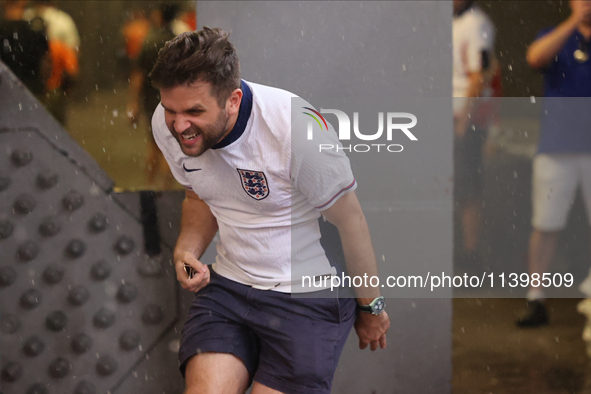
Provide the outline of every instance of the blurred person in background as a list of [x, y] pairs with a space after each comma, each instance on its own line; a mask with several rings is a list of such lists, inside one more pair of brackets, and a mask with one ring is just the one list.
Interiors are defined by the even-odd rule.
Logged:
[[151, 24], [144, 10], [135, 7], [130, 13], [129, 18], [124, 25], [121, 32], [125, 48], [124, 49], [126, 62], [127, 72], [135, 67], [142, 49], [143, 44], [150, 29]]
[[190, 6], [186, 8], [184, 12], [181, 12], [178, 18], [179, 20], [183, 22], [188, 26], [189, 30], [189, 31], [193, 31], [197, 29], [197, 15], [194, 6], [191, 4]]
[[25, 20], [30, 20], [36, 17], [42, 18], [46, 24], [47, 28], [47, 36], [50, 40], [54, 39], [62, 42], [73, 50], [78, 52], [80, 44], [80, 37], [75, 23], [71, 16], [65, 12], [53, 6], [51, 0], [30, 0], [31, 8], [26, 9], [24, 16]]
[[149, 118], [160, 102], [159, 91], [152, 86], [147, 76], [157, 59], [159, 50], [163, 47], [165, 43], [176, 36], [172, 29], [172, 24], [175, 19], [178, 8], [175, 4], [169, 4], [165, 3], [151, 13], [150, 18], [151, 25], [130, 78], [130, 96], [127, 113], [134, 124], [139, 122], [145, 125], [145, 131], [149, 145], [146, 166], [149, 186], [155, 186], [157, 176], [165, 175], [165, 189], [172, 186], [173, 178], [164, 159], [153, 138]]
[[[160, 102], [159, 90], [155, 89], [149, 81], [148, 76], [158, 57], [158, 53], [165, 43], [176, 36], [172, 25], [178, 11], [178, 5], [165, 3], [150, 13], [150, 21], [151, 25], [137, 60], [134, 65], [130, 79], [130, 98], [128, 104], [128, 115], [135, 127], [138, 122], [142, 123], [148, 145], [148, 153], [146, 157], [146, 165], [148, 184], [151, 189], [157, 188], [157, 178], [164, 177], [163, 188], [170, 189], [174, 183], [174, 179], [164, 158], [154, 139], [151, 128], [150, 117]], [[141, 191], [140, 200], [144, 238], [144, 248], [147, 257], [152, 260], [160, 260], [161, 253], [156, 198], [154, 191]]]
[[185, 32], [192, 31], [196, 29], [196, 27], [193, 27], [189, 24], [192, 22], [190, 18], [190, 12], [185, 12], [180, 14], [178, 6], [175, 13], [175, 17], [171, 23], [171, 30], [175, 36], [179, 35]]
[[[132, 70], [136, 68], [139, 57], [144, 43], [152, 26], [160, 26], [162, 23], [162, 9], [152, 11], [150, 20], [146, 15], [146, 11], [139, 8], [134, 8], [130, 13], [129, 18], [122, 29], [121, 32], [125, 46], [125, 56], [128, 64]], [[187, 31], [191, 31], [196, 29], [196, 19], [194, 19], [195, 11], [185, 11], [174, 18], [168, 28], [175, 36]]]
[[27, 21], [36, 18], [41, 18], [47, 26], [47, 37], [49, 41], [49, 52], [51, 67], [51, 75], [47, 82], [46, 93], [42, 100], [46, 108], [61, 124], [65, 126], [68, 101], [67, 97], [74, 85], [79, 72], [78, 56], [80, 39], [76, 26], [71, 16], [53, 6], [49, 0], [32, 0], [30, 8], [26, 10], [23, 16]]
[[146, 16], [145, 10], [135, 9], [131, 11], [130, 19], [127, 21], [122, 29], [122, 33], [125, 43], [126, 55], [132, 60], [137, 60], [141, 52], [143, 44], [151, 26], [150, 21]]
[[48, 56], [49, 46], [45, 33], [45, 23], [39, 18], [33, 19], [29, 22], [23, 20], [24, 11], [27, 1], [23, 0], [2, 0], [0, 4], [1, 13], [0, 20], [0, 58], [34, 95], [40, 98], [45, 94], [46, 82], [50, 72], [50, 64]]
[[49, 112], [64, 126], [66, 125], [67, 96], [75, 84], [79, 71], [78, 59], [75, 51], [59, 40], [49, 39], [49, 53], [51, 68], [51, 75], [46, 84], [46, 93], [43, 102]]
[[477, 252], [478, 242], [481, 230], [483, 179], [481, 166], [484, 143], [487, 137], [490, 113], [482, 104], [482, 100], [474, 99], [480, 97], [489, 97], [495, 95], [491, 87], [491, 82], [498, 67], [494, 54], [495, 29], [489, 17], [471, 0], [453, 0], [454, 15], [453, 26], [453, 92], [454, 130], [454, 203], [460, 215], [463, 233], [461, 250], [456, 252], [454, 260], [457, 268], [470, 271], [476, 269], [481, 259]]
[[[591, 220], [591, 119], [589, 111], [591, 92], [591, 63], [589, 51], [591, 36], [591, 0], [574, 1], [570, 0], [571, 13], [569, 18], [556, 27], [543, 30], [527, 50], [527, 60], [529, 65], [543, 73], [545, 97], [538, 150], [533, 162], [532, 199], [533, 207], [532, 230], [529, 246], [529, 274], [540, 274], [540, 282], [547, 273], [555, 254], [560, 231], [566, 226], [569, 211], [572, 205], [577, 189], [581, 185], [588, 216]], [[527, 312], [516, 322], [519, 327], [535, 327], [547, 324], [549, 320], [543, 286], [530, 286], [527, 296]], [[583, 292], [591, 297], [591, 277], [580, 286]]]

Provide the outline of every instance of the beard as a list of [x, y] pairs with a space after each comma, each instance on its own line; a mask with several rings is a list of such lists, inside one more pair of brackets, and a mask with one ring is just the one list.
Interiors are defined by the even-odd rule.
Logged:
[[[213, 123], [202, 128], [200, 128], [192, 124], [189, 128], [182, 132], [181, 134], [173, 133], [173, 135], [177, 140], [184, 154], [191, 157], [197, 157], [201, 155], [221, 141], [228, 131], [228, 123], [229, 117], [225, 109], [219, 112], [219, 115]], [[197, 134], [197, 137], [201, 136], [202, 140], [200, 144], [192, 147], [186, 147], [181, 140], [181, 135], [189, 135], [193, 134]]]

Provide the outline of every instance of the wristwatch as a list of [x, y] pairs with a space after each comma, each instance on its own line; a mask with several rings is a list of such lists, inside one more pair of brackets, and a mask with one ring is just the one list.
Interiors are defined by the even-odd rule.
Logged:
[[357, 305], [357, 307], [360, 311], [373, 314], [373, 315], [377, 315], [381, 314], [384, 310], [385, 306], [385, 297], [381, 296], [376, 298], [368, 305]]

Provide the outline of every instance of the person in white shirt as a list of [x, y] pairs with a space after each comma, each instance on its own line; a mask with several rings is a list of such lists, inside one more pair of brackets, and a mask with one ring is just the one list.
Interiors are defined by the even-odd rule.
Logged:
[[459, 267], [473, 271], [480, 262], [477, 249], [480, 232], [483, 182], [481, 166], [483, 145], [487, 136], [488, 120], [478, 113], [476, 97], [490, 97], [492, 92], [490, 83], [496, 67], [494, 51], [495, 28], [487, 15], [471, 0], [454, 0], [453, 41], [453, 97], [454, 125], [454, 199], [460, 212], [463, 231], [463, 240], [462, 251], [456, 255], [455, 262]]
[[46, 24], [47, 28], [47, 33], [48, 39], [61, 41], [73, 50], [78, 54], [80, 45], [80, 37], [75, 22], [69, 14], [51, 5], [51, 0], [33, 0], [31, 3], [33, 7], [25, 11], [24, 20], [30, 20], [36, 17], [42, 18]]
[[[183, 330], [179, 358], [188, 393], [243, 393], [254, 380], [253, 393], [329, 393], [339, 357], [352, 326], [356, 328], [361, 347], [384, 348], [389, 321], [378, 288], [357, 288], [357, 300], [340, 298], [329, 290], [303, 285], [303, 276], [326, 278], [336, 273], [320, 242], [319, 218], [321, 214], [338, 228], [349, 275], [376, 275], [377, 268], [366, 221], [354, 192], [356, 185], [347, 157], [342, 153], [318, 153], [318, 141], [338, 143], [336, 133], [316, 130], [314, 147], [306, 138], [307, 116], [293, 116], [292, 104], [304, 101], [286, 91], [241, 80], [236, 50], [223, 30], [205, 28], [201, 31], [184, 33], [166, 44], [149, 76], [154, 86], [160, 89], [161, 103], [154, 113], [152, 123], [154, 136], [175, 177], [187, 190], [183, 205], [181, 230], [174, 253], [177, 277], [182, 287], [196, 293]], [[199, 260], [219, 229], [216, 263], [209, 268]], [[291, 293], [310, 293], [308, 298], [294, 298]]]

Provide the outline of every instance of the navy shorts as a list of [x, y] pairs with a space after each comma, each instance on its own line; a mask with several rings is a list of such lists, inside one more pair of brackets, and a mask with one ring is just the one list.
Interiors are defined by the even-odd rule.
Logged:
[[183, 329], [179, 354], [180, 369], [184, 376], [187, 361], [193, 356], [205, 352], [216, 352], [233, 354], [242, 360], [252, 380], [287, 394], [319, 394], [330, 393], [333, 378], [342, 350], [356, 318], [356, 300], [351, 298], [337, 298], [335, 293], [325, 289], [324, 297], [332, 294], [332, 298], [292, 298], [290, 294], [267, 290], [260, 290], [232, 281], [217, 274], [211, 269], [210, 283], [196, 294]]

